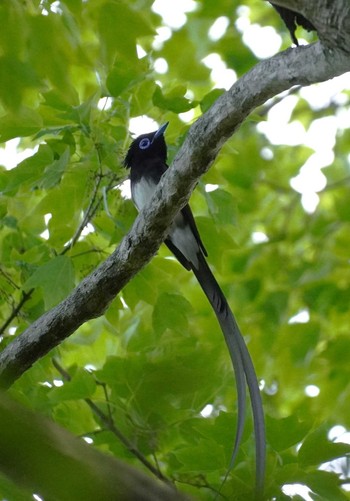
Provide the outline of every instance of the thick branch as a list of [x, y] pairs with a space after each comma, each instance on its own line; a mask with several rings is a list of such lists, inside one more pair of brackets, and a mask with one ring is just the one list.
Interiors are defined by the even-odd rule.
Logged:
[[220, 97], [210, 109], [192, 126], [182, 147], [178, 153], [171, 168], [163, 178], [149, 204], [139, 215], [130, 231], [110, 257], [78, 285], [76, 289], [64, 301], [41, 317], [9, 345], [4, 350], [0, 355], [0, 385], [6, 388], [37, 360], [65, 339], [87, 320], [102, 315], [109, 303], [143, 266], [148, 263], [159, 247], [165, 236], [167, 228], [180, 208], [186, 204], [200, 176], [209, 169], [223, 143], [230, 137], [252, 110], [277, 94], [295, 85], [304, 85], [327, 80], [350, 70], [350, 58], [345, 54], [350, 48], [350, 26], [347, 35], [343, 37], [344, 45], [337, 49], [330, 50], [319, 42], [310, 46], [290, 49], [258, 64]]
[[[73, 501], [78, 499], [106, 501], [186, 501], [187, 497], [164, 483], [157, 481], [132, 467], [91, 447], [58, 425], [10, 400], [6, 394], [0, 393], [0, 470], [18, 486], [25, 488], [27, 492], [38, 492], [46, 499]], [[30, 499], [29, 494], [22, 499]]]

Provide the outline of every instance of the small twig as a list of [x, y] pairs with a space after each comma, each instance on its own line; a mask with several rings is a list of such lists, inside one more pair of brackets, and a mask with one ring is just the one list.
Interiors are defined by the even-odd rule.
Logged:
[[5, 272], [1, 267], [0, 269], [0, 273], [3, 275], [10, 285], [12, 285], [13, 288], [19, 290], [20, 288], [12, 279], [9, 275], [9, 274]]
[[34, 290], [34, 287], [27, 292], [23, 291], [22, 293], [22, 297], [20, 301], [16, 307], [15, 307], [10, 315], [4, 323], [0, 328], [0, 334], [1, 336], [12, 321], [18, 314], [20, 311], [22, 307], [30, 298]]
[[[102, 386], [106, 402], [107, 402], [108, 416], [111, 423], [113, 422], [113, 420], [111, 408], [108, 394], [106, 384], [99, 381], [94, 377], [95, 381], [97, 385]], [[94, 376], [94, 375], [92, 372], [91, 374]]]
[[215, 488], [209, 484], [204, 476], [205, 475], [199, 475], [197, 478], [200, 480], [197, 482], [191, 482], [187, 480], [176, 478], [174, 478], [174, 481], [181, 484], [188, 485], [198, 488], [205, 488], [211, 491], [216, 494], [216, 498], [215, 499], [219, 496], [224, 499], [227, 499], [225, 495], [224, 495], [216, 488]]
[[281, 94], [274, 97], [262, 106], [260, 108], [257, 112], [257, 115], [262, 117], [266, 115], [274, 106], [278, 104], [282, 101], [287, 97], [291, 95], [293, 95], [299, 92], [302, 87], [303, 86], [297, 85], [286, 91], [284, 91], [281, 96]]
[[99, 187], [102, 179], [102, 175], [98, 173], [97, 177], [97, 181], [95, 184], [88, 208], [85, 212], [83, 219], [72, 238], [69, 243], [62, 251], [60, 254], [63, 255], [71, 249], [75, 244], [79, 238], [83, 230], [95, 213], [99, 205], [99, 201], [95, 203]]
[[97, 248], [93, 248], [88, 250], [80, 252], [79, 252], [76, 254], [70, 256], [72, 259], [83, 256], [84, 255], [92, 253], [95, 253], [107, 255], [109, 254], [105, 251], [101, 249]]
[[97, 176], [97, 181], [95, 184], [91, 199], [88, 207], [85, 212], [85, 214], [81, 223], [72, 238], [69, 244], [65, 247], [61, 253], [62, 255], [69, 251], [75, 244], [79, 238], [82, 232], [85, 227], [90, 221], [95, 214], [99, 207], [102, 202], [105, 198], [107, 193], [114, 185], [116, 180], [116, 176], [113, 176], [107, 186], [105, 187], [101, 196], [97, 198], [98, 189], [99, 189], [103, 176], [100, 172]]
[[[131, 454], [132, 454], [148, 469], [158, 478], [167, 484], [173, 486], [173, 483], [148, 461], [141, 453], [124, 435], [114, 423], [112, 417], [106, 415], [91, 399], [87, 398], [84, 400], [93, 412], [99, 419], [104, 427], [115, 435], [122, 443]], [[71, 377], [67, 371], [63, 368], [55, 358], [52, 358], [52, 362], [54, 366], [66, 381], [70, 381]]]
[[97, 198], [98, 190], [100, 186], [103, 176], [102, 164], [101, 147], [99, 143], [95, 143], [95, 149], [97, 153], [98, 163], [98, 169], [99, 171], [96, 177], [97, 181], [95, 184], [88, 208], [85, 212], [83, 219], [81, 223], [77, 229], [70, 242], [63, 250], [60, 255], [62, 255], [69, 251], [75, 244], [79, 238], [83, 230], [88, 223], [96, 212], [101, 201], [100, 199], [95, 203]]

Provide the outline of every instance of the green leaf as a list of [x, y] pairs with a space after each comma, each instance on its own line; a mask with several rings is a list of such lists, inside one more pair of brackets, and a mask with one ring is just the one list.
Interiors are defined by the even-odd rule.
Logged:
[[20, 61], [13, 56], [11, 57], [4, 56], [0, 58], [0, 98], [4, 105], [9, 108], [14, 112], [20, 110], [23, 96], [27, 88], [35, 87], [39, 87], [40, 81], [35, 72], [30, 64]]
[[208, 207], [212, 215], [215, 219], [216, 223], [223, 224], [235, 224], [236, 218], [236, 209], [235, 202], [231, 194], [223, 189], [217, 189], [213, 191], [205, 194], [208, 203]]
[[24, 107], [20, 107], [22, 108], [15, 113], [11, 113], [2, 117], [0, 123], [0, 141], [4, 142], [16, 137], [21, 137], [30, 136], [38, 132], [43, 124], [43, 120], [39, 113], [31, 109]]
[[94, 393], [96, 389], [96, 384], [93, 376], [83, 369], [78, 369], [74, 374], [71, 380], [65, 382], [62, 386], [53, 388], [50, 392], [49, 395], [50, 400], [55, 404], [69, 400], [74, 400], [85, 399], [91, 397]]
[[0, 24], [2, 27], [0, 34], [0, 44], [4, 53], [11, 57], [17, 58], [25, 46], [26, 40], [28, 19], [26, 10], [18, 2], [14, 1], [15, 2], [3, 2], [0, 6]]
[[180, 471], [191, 472], [199, 472], [202, 474], [207, 471], [210, 471], [222, 468], [226, 466], [226, 461], [223, 449], [214, 442], [205, 440], [201, 440], [198, 445], [189, 447], [183, 447], [176, 449], [173, 453], [176, 458], [181, 464]]
[[268, 440], [271, 445], [276, 451], [280, 452], [302, 441], [310, 428], [310, 422], [300, 421], [296, 415], [292, 415], [285, 418], [275, 419], [269, 416], [266, 416], [266, 424]]
[[3, 177], [2, 189], [3, 193], [16, 193], [19, 189], [28, 187], [32, 189], [38, 186], [42, 178], [45, 167], [52, 162], [53, 158], [52, 151], [46, 145], [42, 145], [35, 154], [21, 162], [17, 167], [7, 172]]
[[[171, 38], [165, 42], [162, 51], [159, 52], [159, 57], [164, 57], [167, 61], [169, 66], [169, 70], [167, 74], [168, 78], [168, 82], [173, 80], [187, 83], [192, 82], [196, 84], [201, 84], [205, 83], [210, 86], [205, 88], [209, 91], [211, 87], [210, 71], [201, 61], [202, 57], [201, 44], [203, 43], [203, 39], [195, 41], [195, 37], [199, 37], [197, 33], [186, 24], [180, 30], [174, 31]], [[207, 32], [205, 36], [207, 39]]]
[[43, 290], [44, 299], [46, 308], [48, 309], [56, 305], [60, 301], [65, 298], [74, 286], [74, 270], [71, 259], [67, 256], [58, 256], [39, 267], [29, 278], [25, 284], [25, 289], [28, 290], [32, 288], [39, 287]]
[[97, 92], [93, 94], [88, 98], [77, 106], [73, 106], [70, 113], [67, 113], [67, 117], [71, 117], [75, 122], [82, 126], [83, 131], [88, 134], [90, 126], [92, 109], [95, 107], [99, 97], [99, 93]]
[[314, 499], [318, 499], [326, 501], [330, 500], [335, 501], [344, 501], [348, 500], [348, 497], [341, 488], [341, 483], [338, 477], [335, 473], [324, 471], [317, 471], [310, 474], [306, 475], [305, 479], [307, 484], [312, 490], [315, 493], [320, 497]]
[[159, 296], [156, 304], [154, 308], [152, 318], [153, 322], [153, 326], [158, 335], [162, 334], [167, 328], [178, 330], [181, 332], [187, 330], [188, 324], [187, 314], [192, 310], [191, 304], [183, 297], [177, 294], [172, 294], [164, 293]]
[[182, 113], [187, 111], [193, 108], [197, 105], [197, 102], [192, 102], [183, 96], [187, 89], [182, 86], [175, 87], [174, 89], [167, 94], [163, 94], [162, 89], [157, 85], [153, 95], [153, 101], [154, 105], [159, 107], [159, 108], [171, 111], [175, 113]]
[[144, 80], [147, 67], [144, 60], [138, 60], [138, 64], [130, 65], [130, 61], [126, 58], [122, 57], [117, 57], [113, 66], [107, 77], [106, 85], [110, 94], [115, 97], [119, 96], [124, 91], [139, 81]]
[[130, 283], [124, 288], [123, 293], [125, 300], [130, 307], [130, 308], [134, 309], [137, 304], [141, 301], [144, 301], [150, 304], [154, 304], [157, 299], [157, 289], [154, 285], [154, 278], [156, 274], [156, 270], [152, 266], [148, 266], [133, 278], [132, 282]]
[[320, 338], [320, 325], [315, 322], [308, 322], [305, 324], [300, 324], [296, 323], [287, 325], [283, 330], [284, 335], [289, 341], [289, 350], [290, 356], [294, 364], [297, 365], [303, 364], [308, 362], [308, 357], [317, 347], [318, 342]]
[[129, 7], [126, 3], [109, 1], [102, 4], [99, 14], [99, 33], [107, 62], [112, 62], [116, 54], [123, 54], [125, 58], [130, 58], [130, 62], [136, 59], [136, 40], [141, 37], [154, 34], [153, 30], [141, 13]]
[[30, 42], [28, 46], [31, 61], [38, 75], [42, 78], [49, 81], [60, 93], [64, 94], [66, 99], [69, 99], [72, 104], [76, 101], [77, 95], [76, 91], [73, 86], [67, 68], [75, 61], [76, 53], [76, 43], [72, 31], [69, 32], [68, 25], [60, 20], [60, 16], [52, 15], [38, 15], [29, 17], [28, 27], [30, 30]]
[[41, 184], [42, 188], [47, 189], [51, 189], [54, 185], [58, 184], [69, 162], [70, 158], [70, 151], [68, 146], [58, 160], [55, 160], [45, 168], [43, 179]]
[[298, 458], [300, 463], [303, 465], [315, 465], [330, 461], [334, 459], [342, 457], [350, 453], [350, 445], [345, 443], [336, 442], [330, 442], [327, 438], [327, 427], [323, 425], [310, 434], [305, 440], [299, 450]]

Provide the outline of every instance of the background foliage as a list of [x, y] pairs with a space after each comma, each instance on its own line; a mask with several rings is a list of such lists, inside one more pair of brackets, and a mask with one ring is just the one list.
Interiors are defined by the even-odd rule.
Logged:
[[[170, 31], [168, 40], [155, 42], [158, 29], [164, 26], [161, 16], [152, 11], [153, 1], [73, 0], [14, 0], [0, 5], [0, 126], [1, 142], [20, 137], [19, 149], [36, 148], [12, 170], [0, 169], [1, 266], [0, 289], [1, 349], [35, 319], [66, 296], [75, 285], [113, 250], [137, 215], [132, 204], [118, 188], [127, 175], [121, 164], [130, 140], [129, 120], [144, 114], [160, 123], [170, 120], [167, 136], [170, 160], [179, 147], [190, 124], [181, 113], [193, 110], [192, 121], [208, 108], [222, 90], [214, 90], [208, 67], [201, 60], [214, 52], [241, 77], [258, 60], [233, 23], [242, 13], [260, 26], [274, 26], [283, 37], [283, 49], [291, 42], [276, 13], [264, 1], [250, 0], [243, 12], [236, 0], [198, 1], [182, 27]], [[305, 484], [314, 492], [312, 499], [349, 499], [341, 487], [349, 473], [345, 457], [350, 447], [330, 440], [335, 424], [349, 429], [349, 312], [350, 282], [349, 261], [350, 233], [348, 132], [338, 120], [333, 162], [323, 172], [327, 180], [315, 211], [305, 212], [300, 195], [289, 183], [315, 151], [309, 146], [271, 143], [260, 125], [268, 120], [282, 98], [278, 97], [252, 116], [223, 148], [215, 164], [197, 188], [191, 202], [214, 272], [237, 316], [262, 383], [268, 435], [267, 497], [290, 499], [281, 487], [287, 484]], [[93, 400], [144, 458], [182, 490], [203, 499], [213, 499], [229, 461], [236, 417], [234, 384], [228, 355], [216, 321], [194, 278], [161, 248], [157, 257], [115, 299], [103, 317], [88, 322], [58, 348], [31, 368], [9, 391], [25, 405], [48, 416], [77, 435], [85, 436], [98, 448], [145, 469], [138, 459], [120, 442], [114, 431], [95, 416], [85, 399]], [[349, 93], [315, 108], [297, 90], [286, 124], [298, 122], [309, 131], [320, 118], [349, 113]], [[248, 499], [254, 476], [254, 447], [250, 421], [237, 464], [222, 493], [230, 499]], [[208, 29], [223, 15], [231, 22], [223, 37], [215, 41], [208, 37]], [[0, 490], [10, 500], [22, 499], [20, 492], [0, 477]], [[167, 73], [156, 72], [158, 58], [163, 58], [169, 67]], [[320, 394], [312, 399], [304, 389], [313, 384]], [[204, 418], [200, 413], [210, 403], [211, 416]], [[325, 471], [320, 465], [342, 456]], [[320, 142], [332, 134], [326, 127]], [[208, 184], [218, 185], [214, 191], [205, 191]], [[137, 55], [136, 42], [145, 52]]]

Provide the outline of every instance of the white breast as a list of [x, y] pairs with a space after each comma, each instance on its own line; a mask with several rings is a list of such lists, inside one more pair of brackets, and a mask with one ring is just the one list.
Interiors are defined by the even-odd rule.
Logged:
[[131, 190], [132, 196], [133, 201], [139, 212], [143, 208], [150, 199], [155, 191], [156, 185], [152, 180], [148, 181], [149, 180], [142, 179], [141, 181], [132, 184]]
[[[200, 251], [199, 246], [188, 223], [186, 223], [181, 212], [179, 212], [170, 227], [168, 236], [174, 245], [178, 248], [188, 261], [192, 263], [196, 267], [198, 267], [198, 254]], [[139, 211], [142, 209], [151, 198], [157, 185], [151, 180], [145, 180], [144, 178], [140, 181], [132, 184], [131, 192], [133, 201]]]

